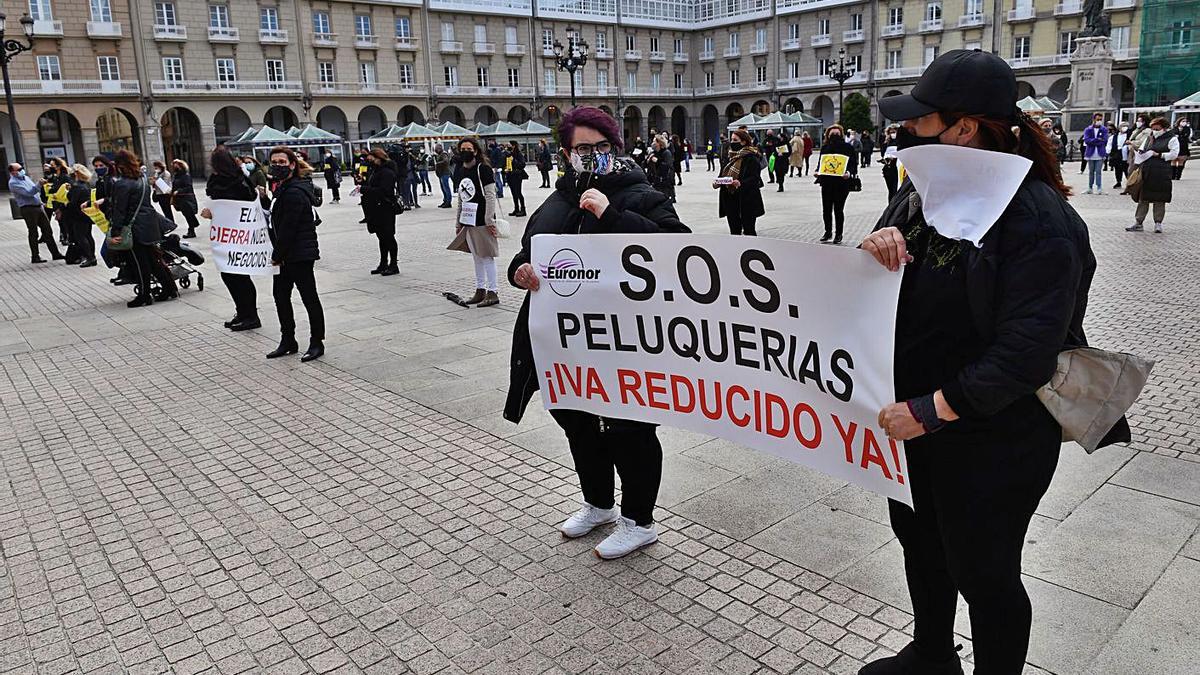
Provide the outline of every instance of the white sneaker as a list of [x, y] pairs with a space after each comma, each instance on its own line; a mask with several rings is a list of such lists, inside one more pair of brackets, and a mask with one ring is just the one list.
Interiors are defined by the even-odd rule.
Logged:
[[595, 548], [594, 552], [597, 557], [604, 560], [609, 560], [619, 558], [656, 542], [658, 537], [656, 524], [652, 523], [649, 527], [638, 526], [633, 520], [620, 516], [615, 530]]
[[1163, 232], [1163, 227], [1161, 223], [1156, 223], [1154, 227], [1154, 233], [1162, 234]]
[[1095, 193], [1095, 194], [1099, 195], [1103, 195], [1105, 194], [1103, 190], [1099, 189], [1097, 189]]
[[1093, 192], [1091, 188], [1088, 188], [1085, 192], [1085, 194], [1093, 194]]
[[577, 538], [587, 534], [599, 526], [615, 522], [620, 518], [618, 508], [601, 509], [584, 502], [583, 506], [560, 526], [560, 530], [563, 536], [569, 538]]

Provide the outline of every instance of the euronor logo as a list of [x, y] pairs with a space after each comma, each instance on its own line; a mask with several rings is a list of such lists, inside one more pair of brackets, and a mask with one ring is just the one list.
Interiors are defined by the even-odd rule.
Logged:
[[600, 268], [586, 268], [578, 252], [571, 249], [565, 248], [559, 250], [552, 255], [548, 263], [540, 266], [540, 275], [549, 285], [552, 291], [562, 297], [569, 297], [575, 294], [584, 283], [598, 283], [600, 275]]

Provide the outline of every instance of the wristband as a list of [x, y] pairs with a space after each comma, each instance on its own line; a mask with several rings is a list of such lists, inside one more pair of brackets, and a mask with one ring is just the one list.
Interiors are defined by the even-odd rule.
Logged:
[[926, 433], [933, 433], [945, 426], [946, 422], [940, 419], [937, 415], [933, 393], [921, 397], [910, 399], [905, 402], [910, 413], [922, 426]]

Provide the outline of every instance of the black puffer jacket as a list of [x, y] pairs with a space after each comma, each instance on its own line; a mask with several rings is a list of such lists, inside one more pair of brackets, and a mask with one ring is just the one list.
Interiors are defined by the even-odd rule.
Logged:
[[146, 177], [132, 178], [121, 176], [112, 183], [112, 207], [111, 226], [121, 237], [125, 228], [131, 225], [135, 244], [142, 245], [155, 244], [162, 240], [162, 227], [159, 213], [153, 208], [152, 189]]
[[[980, 342], [974, 350], [981, 355], [941, 387], [949, 406], [964, 419], [981, 420], [996, 416], [1021, 399], [1030, 397], [1054, 375], [1059, 351], [1088, 345], [1082, 328], [1090, 286], [1096, 267], [1086, 223], [1053, 187], [1031, 177], [1023, 183], [1000, 218], [982, 239], [980, 247], [963, 246], [963, 261], [970, 316]], [[875, 229], [893, 226], [904, 232], [924, 222], [914, 186], [907, 180], [885, 210]], [[1123, 417], [1102, 444], [1129, 441], [1129, 427]]]
[[[522, 240], [522, 247], [510, 263], [508, 271], [509, 282], [516, 287], [514, 275], [520, 266], [530, 261], [530, 242], [535, 234], [598, 234], [621, 233], [641, 234], [662, 232], [685, 233], [691, 232], [681, 221], [666, 196], [649, 185], [644, 172], [630, 160], [619, 160], [622, 169], [596, 178], [591, 185], [607, 196], [611, 203], [599, 220], [591, 213], [579, 208], [575, 174], [571, 171], [557, 180], [555, 192], [531, 215]], [[504, 418], [515, 423], [519, 422], [529, 401], [540, 386], [535, 371], [528, 325], [529, 293], [527, 293], [515, 322], [510, 363], [510, 385], [504, 413]]]
[[296, 177], [277, 185], [271, 209], [271, 236], [274, 247], [273, 262], [284, 263], [314, 261], [320, 259], [314, 210], [315, 199], [313, 183], [309, 177]]
[[367, 176], [366, 182], [362, 185], [361, 190], [364, 212], [369, 226], [374, 227], [395, 227], [396, 203], [397, 168], [393, 160], [387, 160], [371, 169]]

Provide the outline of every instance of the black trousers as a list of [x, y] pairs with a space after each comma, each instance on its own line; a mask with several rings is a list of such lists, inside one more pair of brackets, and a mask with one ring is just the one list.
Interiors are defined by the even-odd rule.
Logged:
[[81, 220], [73, 221], [71, 228], [71, 246], [68, 250], [68, 258], [76, 257], [80, 260], [88, 261], [96, 258], [96, 247], [93, 232], [93, 223], [90, 219], [85, 221]]
[[138, 297], [143, 299], [151, 295], [151, 278], [156, 279], [162, 287], [163, 291], [168, 293], [177, 291], [177, 287], [173, 276], [162, 260], [159, 250], [155, 245], [134, 243], [131, 251], [134, 265], [138, 279], [139, 290]]
[[844, 209], [849, 193], [848, 181], [842, 180], [837, 183], [822, 181], [821, 186], [822, 206], [825, 235], [833, 235], [833, 227], [836, 220], [836, 237], [842, 237], [845, 217]]
[[38, 243], [46, 244], [52, 257], [57, 258], [61, 256], [57, 247], [50, 224], [43, 207], [36, 205], [19, 207], [20, 214], [27, 227], [28, 242], [32, 258], [39, 258]]
[[383, 230], [376, 230], [380, 255], [380, 260], [379, 267], [384, 267], [388, 265], [397, 263], [398, 245], [395, 235], [395, 230], [393, 226], [392, 228]]
[[951, 658], [954, 653], [954, 621], [958, 593], [968, 602], [976, 673], [980, 675], [1020, 675], [1026, 658], [1032, 617], [1031, 605], [1020, 576], [1021, 552], [1031, 517], [1052, 479], [1059, 456], [1061, 429], [1031, 395], [1028, 410], [1016, 431], [953, 435], [952, 429], [906, 442], [908, 474], [915, 509], [895, 501], [889, 501], [891, 524], [904, 550], [905, 570], [914, 612], [914, 642], [921, 655], [936, 662]]
[[621, 479], [622, 487], [621, 514], [642, 526], [647, 526], [654, 522], [653, 513], [661, 481], [662, 465], [662, 448], [656, 436], [656, 426], [648, 423], [599, 417], [593, 414], [579, 411], [556, 409], [550, 413], [566, 434], [585, 501], [595, 507], [605, 509], [612, 508], [615, 502], [614, 468]]
[[779, 191], [783, 190], [784, 180], [788, 174], [789, 162], [784, 158], [776, 157], [775, 170], [775, 176]]
[[872, 153], [868, 151], [860, 152], [860, 166], [865, 167], [870, 166]]
[[286, 339], [294, 339], [296, 326], [291, 300], [293, 287], [298, 290], [307, 312], [310, 326], [310, 340], [315, 341], [325, 340], [325, 326], [323, 310], [318, 296], [314, 274], [314, 261], [281, 262], [279, 274], [273, 278], [273, 294], [279, 319], [282, 337]]
[[707, 162], [707, 167], [708, 171], [713, 171], [715, 164], [715, 160], [714, 156], [706, 156]]
[[153, 196], [154, 201], [157, 202], [164, 216], [170, 221], [175, 223], [174, 212], [171, 206], [171, 196], [168, 194], [157, 194]]
[[235, 314], [238, 319], [250, 321], [258, 320], [257, 305], [257, 292], [251, 276], [227, 273], [222, 272], [220, 277], [228, 290], [235, 305]]
[[522, 190], [523, 188], [523, 178], [510, 177], [507, 184], [510, 189], [514, 204], [514, 211], [521, 213], [525, 212], [526, 208]]
[[186, 220], [188, 227], [188, 234], [194, 234], [196, 230], [200, 225], [195, 213], [189, 210], [180, 211]]
[[803, 171], [804, 175], [808, 175], [810, 171], [810, 165], [811, 155], [807, 155], [803, 157]]
[[730, 212], [727, 216], [727, 220], [731, 234], [736, 235], [756, 236], [756, 217], [743, 217], [740, 213]]
[[542, 183], [540, 187], [544, 188], [548, 188], [552, 185], [550, 183], [549, 170], [547, 169], [540, 169], [541, 179], [542, 177]]
[[1115, 176], [1115, 186], [1119, 187], [1126, 176], [1128, 164], [1123, 158], [1117, 157], [1113, 157], [1109, 159], [1109, 164], [1113, 169]]
[[898, 169], [893, 161], [891, 164], [885, 163], [882, 172], [888, 192], [888, 201], [890, 202], [895, 195], [898, 189]]
[[340, 201], [340, 182], [331, 181], [327, 176], [326, 181], [327, 186], [330, 191], [331, 195], [333, 201]]

